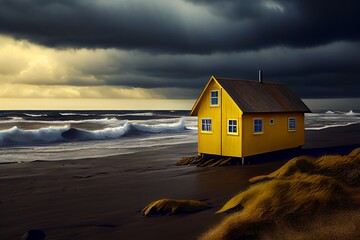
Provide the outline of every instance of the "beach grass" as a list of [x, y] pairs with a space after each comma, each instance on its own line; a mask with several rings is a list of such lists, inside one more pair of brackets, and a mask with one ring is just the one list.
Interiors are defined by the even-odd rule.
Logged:
[[317, 158], [305, 156], [294, 158], [277, 170], [267, 175], [259, 176], [249, 179], [253, 184], [249, 188], [230, 199], [217, 213], [229, 213], [220, 224], [211, 228], [207, 233], [203, 234], [200, 238], [209, 240], [216, 239], [312, 239], [360, 239], [360, 148], [357, 148], [347, 155], [328, 155]]

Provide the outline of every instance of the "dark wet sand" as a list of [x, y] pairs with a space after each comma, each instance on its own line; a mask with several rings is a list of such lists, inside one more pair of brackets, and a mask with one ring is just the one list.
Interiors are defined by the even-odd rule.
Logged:
[[[259, 156], [254, 162], [264, 162], [275, 159], [279, 161], [241, 166], [202, 168], [191, 166], [174, 166], [181, 157], [196, 154], [196, 144], [186, 144], [146, 149], [141, 153], [91, 159], [47, 162], [0, 164], [0, 239], [19, 239], [26, 230], [36, 228], [44, 230], [48, 239], [194, 239], [224, 217], [213, 213], [235, 194], [249, 186], [248, 179], [254, 176], [272, 172], [293, 156], [305, 154], [318, 155], [329, 153], [346, 154], [356, 147], [360, 145], [360, 124], [350, 126], [306, 132], [306, 146], [301, 150], [287, 151]], [[162, 198], [190, 199], [207, 201], [213, 208], [195, 214], [147, 218], [140, 215], [140, 210], [150, 202]]]

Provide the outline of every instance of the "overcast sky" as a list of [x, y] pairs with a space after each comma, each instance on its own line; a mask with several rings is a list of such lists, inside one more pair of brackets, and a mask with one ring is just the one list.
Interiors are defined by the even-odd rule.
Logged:
[[333, 1], [318, 0], [314, 1], [267, 0], [85, 0], [0, 0], [0, 97], [117, 98], [196, 98], [211, 75], [247, 79], [257, 79], [258, 68], [264, 71], [264, 81], [285, 82], [303, 98], [340, 98], [360, 97], [360, 29], [359, 0]]

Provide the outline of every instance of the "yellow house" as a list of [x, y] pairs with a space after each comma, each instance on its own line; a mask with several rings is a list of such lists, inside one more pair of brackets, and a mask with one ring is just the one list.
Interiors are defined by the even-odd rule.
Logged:
[[212, 76], [193, 107], [190, 115], [198, 117], [198, 153], [242, 158], [258, 154], [279, 150], [299, 147], [304, 145], [304, 113], [310, 112], [309, 108], [303, 103], [301, 99], [288, 88], [285, 84], [279, 83], [262, 82], [261, 71], [259, 73], [259, 81], [254, 81], [223, 78]]

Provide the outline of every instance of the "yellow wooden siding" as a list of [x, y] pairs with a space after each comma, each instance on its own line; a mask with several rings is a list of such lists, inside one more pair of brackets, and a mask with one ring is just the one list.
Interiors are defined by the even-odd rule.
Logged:
[[[243, 146], [242, 151], [244, 157], [262, 153], [274, 151], [283, 149], [292, 148], [304, 145], [304, 113], [268, 113], [262, 114], [258, 113], [256, 114], [244, 114], [242, 118], [243, 120]], [[254, 134], [253, 129], [253, 118], [263, 118], [263, 134]], [[296, 131], [288, 131], [288, 117], [296, 117]], [[275, 122], [274, 125], [270, 125], [269, 122], [270, 118], [273, 118]]]
[[[226, 156], [241, 157], [242, 155], [242, 148], [241, 144], [242, 136], [242, 113], [236, 104], [232, 99], [226, 92], [227, 91], [222, 90], [222, 128], [222, 155]], [[237, 135], [228, 134], [228, 121], [229, 119], [238, 121], [238, 131]]]
[[[197, 114], [198, 116], [198, 152], [201, 153], [212, 154], [217, 155], [221, 155], [221, 95], [222, 95], [220, 86], [217, 82], [213, 80], [209, 84], [207, 89], [200, 100]], [[202, 118], [212, 118], [212, 133], [203, 132], [201, 131], [202, 127]], [[210, 92], [213, 90], [219, 90], [219, 106], [210, 106]]]

